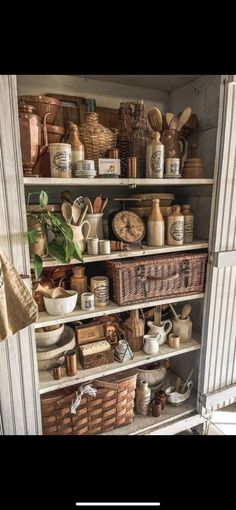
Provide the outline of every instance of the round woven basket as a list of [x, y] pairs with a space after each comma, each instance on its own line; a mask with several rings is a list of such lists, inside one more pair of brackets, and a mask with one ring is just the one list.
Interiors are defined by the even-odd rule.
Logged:
[[109, 129], [105, 127], [98, 122], [98, 114], [93, 112], [86, 113], [86, 119], [84, 123], [79, 127], [79, 133], [82, 144], [83, 143], [85, 150], [85, 160], [94, 160], [96, 169], [98, 165], [98, 158], [104, 157], [108, 149], [116, 148], [117, 134], [117, 129], [113, 132]]

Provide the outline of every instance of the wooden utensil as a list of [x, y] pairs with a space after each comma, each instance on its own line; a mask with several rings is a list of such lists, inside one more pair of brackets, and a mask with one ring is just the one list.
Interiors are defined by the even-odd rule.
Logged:
[[186, 319], [189, 315], [191, 311], [191, 305], [189, 304], [185, 304], [183, 307], [181, 314], [181, 319]]
[[179, 391], [181, 384], [181, 379], [182, 378], [178, 377], [176, 379], [175, 387], [175, 391], [178, 392], [179, 392]]
[[191, 108], [189, 107], [187, 107], [182, 113], [178, 121], [177, 131], [180, 131], [182, 128], [186, 123], [189, 119], [192, 112]]
[[82, 211], [81, 216], [80, 216], [78, 225], [81, 225], [87, 213], [88, 209], [88, 205], [86, 205], [84, 209]]
[[188, 383], [194, 371], [194, 369], [192, 369], [183, 385], [182, 386], [180, 390], [180, 394], [181, 393], [183, 394], [185, 391]]
[[46, 297], [51, 297], [52, 293], [54, 289], [55, 288], [51, 288], [51, 289], [43, 287], [41, 284], [38, 284], [36, 288], [33, 290], [39, 292], [41, 294]]
[[61, 207], [61, 211], [64, 218], [68, 224], [70, 224], [72, 220], [72, 207], [71, 203], [67, 202], [63, 202], [62, 206]]
[[104, 199], [101, 207], [100, 212], [103, 212], [108, 202], [109, 198], [108, 197]]
[[177, 321], [179, 318], [174, 308], [170, 302], [169, 305]]
[[161, 306], [156, 306], [156, 308], [154, 310], [154, 324], [157, 326], [161, 326], [161, 320], [162, 306], [160, 305]]
[[81, 208], [79, 204], [77, 203], [76, 203], [72, 205], [72, 220], [74, 225], [78, 225], [79, 219], [81, 215]]
[[71, 296], [70, 292], [66, 291], [64, 288], [60, 287], [56, 287], [53, 291], [50, 298], [55, 299], [67, 297], [71, 297]]
[[84, 203], [85, 207], [87, 204], [88, 208], [88, 213], [93, 214], [94, 210], [93, 212], [93, 206], [89, 198], [87, 197], [88, 196], [84, 197]]
[[65, 201], [70, 203], [72, 206], [73, 202], [73, 199], [70, 191], [68, 190], [64, 190], [66, 191], [63, 191], [61, 195], [61, 199], [62, 199], [64, 203]]
[[169, 127], [170, 129], [177, 130], [178, 124], [179, 124], [179, 120], [177, 116], [174, 116], [171, 121]]
[[101, 212], [101, 208], [103, 204], [103, 200], [102, 200], [101, 196], [97, 196], [94, 200], [93, 205], [93, 213], [96, 214]]
[[157, 107], [152, 107], [148, 112], [148, 121], [153, 131], [161, 131], [162, 129], [162, 115], [160, 111]]
[[172, 113], [166, 113], [166, 122], [168, 127], [170, 127], [170, 124], [173, 118], [174, 118], [174, 114]]

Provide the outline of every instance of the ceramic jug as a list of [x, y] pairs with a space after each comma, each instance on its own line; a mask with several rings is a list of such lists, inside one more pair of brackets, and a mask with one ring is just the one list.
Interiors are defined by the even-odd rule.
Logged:
[[185, 139], [181, 136], [179, 131], [172, 129], [165, 129], [162, 134], [161, 141], [161, 142], [164, 146], [164, 156], [165, 160], [168, 158], [179, 158], [181, 159], [185, 153], [186, 146]]
[[146, 334], [148, 335], [144, 335], [143, 342], [143, 350], [146, 354], [153, 355], [157, 354], [159, 350], [159, 341], [161, 337], [161, 335], [159, 334], [152, 335]]
[[159, 335], [159, 345], [161, 345], [165, 343], [166, 342], [168, 333], [171, 331], [172, 327], [172, 322], [169, 320], [167, 320], [163, 322], [162, 321], [161, 326], [158, 326], [153, 323], [155, 322], [149, 321], [148, 321], [147, 325], [149, 326], [148, 335]]
[[101, 213], [92, 213], [94, 214], [88, 213], [86, 214], [85, 218], [89, 223], [91, 227], [91, 232], [90, 237], [94, 238], [103, 239], [104, 239], [103, 226], [103, 212]]
[[[90, 224], [87, 220], [83, 221], [81, 225], [77, 226], [70, 225], [71, 228], [73, 232], [73, 239], [80, 247], [82, 254], [86, 249], [87, 240], [90, 234], [91, 228]], [[84, 235], [84, 230], [83, 228], [85, 224], [87, 226], [87, 230]]]

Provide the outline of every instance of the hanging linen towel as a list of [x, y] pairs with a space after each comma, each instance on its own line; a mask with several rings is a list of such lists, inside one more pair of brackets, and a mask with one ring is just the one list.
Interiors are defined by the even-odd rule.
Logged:
[[28, 326], [37, 320], [38, 314], [38, 308], [30, 292], [27, 288], [22, 279], [7, 257], [3, 250], [0, 249], [0, 342], [13, 335], [18, 331]]

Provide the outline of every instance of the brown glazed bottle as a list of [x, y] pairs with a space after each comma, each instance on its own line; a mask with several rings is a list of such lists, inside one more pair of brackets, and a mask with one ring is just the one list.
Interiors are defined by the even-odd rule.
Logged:
[[163, 218], [160, 209], [159, 203], [159, 199], [152, 199], [152, 209], [151, 213], [148, 218], [147, 225], [147, 242], [148, 246], [154, 246], [159, 247], [164, 246], [165, 242], [165, 226]]
[[78, 292], [78, 302], [80, 302], [80, 297], [82, 293], [87, 292], [87, 277], [84, 273], [85, 271], [85, 267], [83, 266], [72, 267], [73, 276], [70, 277], [70, 288]]
[[122, 325], [124, 331], [126, 335], [126, 338], [133, 352], [134, 351], [141, 351], [143, 347], [143, 341], [145, 325], [144, 320], [139, 317], [139, 311], [138, 309], [136, 310], [131, 310], [128, 319], [125, 320]]
[[71, 150], [72, 160], [71, 158], [72, 166], [72, 172], [75, 173], [76, 167], [76, 162], [82, 160], [84, 160], [84, 147], [81, 141], [80, 141], [78, 128], [76, 124], [72, 122], [68, 122], [68, 127], [66, 140], [71, 146]]

